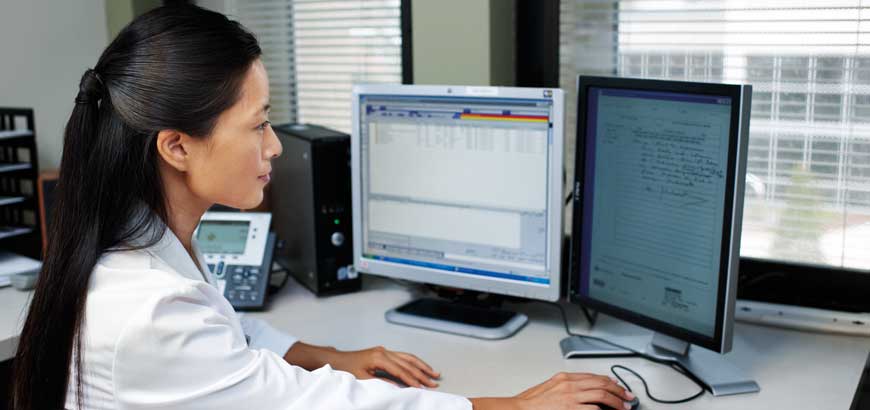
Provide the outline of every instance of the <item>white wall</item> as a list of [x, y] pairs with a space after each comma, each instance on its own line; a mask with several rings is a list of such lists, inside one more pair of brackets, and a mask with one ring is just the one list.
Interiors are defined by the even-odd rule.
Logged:
[[514, 85], [514, 0], [414, 0], [411, 5], [412, 23], [413, 79], [415, 84], [487, 85]]
[[490, 85], [490, 0], [415, 0], [411, 4], [412, 24], [413, 78], [415, 84], [486, 85]]
[[0, 106], [34, 108], [40, 169], [58, 168], [61, 156], [63, 128], [72, 110], [80, 78], [86, 69], [94, 66], [99, 56], [108, 43], [106, 21], [105, 0], [1, 0], [0, 5], [0, 83]]

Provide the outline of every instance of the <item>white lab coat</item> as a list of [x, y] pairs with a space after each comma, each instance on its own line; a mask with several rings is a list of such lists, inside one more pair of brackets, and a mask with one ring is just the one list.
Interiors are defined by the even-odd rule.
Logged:
[[[296, 340], [260, 320], [238, 314], [217, 289], [215, 279], [205, 267], [202, 255], [197, 251], [198, 262], [194, 263], [172, 231], [167, 228], [160, 242], [144, 250], [107, 252], [99, 260], [90, 280], [84, 323], [84, 396], [86, 409], [207, 409], [211, 410], [274, 409], [312, 410], [321, 409], [392, 409], [437, 410], [471, 409], [470, 401], [462, 397], [416, 388], [401, 389], [380, 380], [357, 380], [352, 374], [334, 370], [328, 365], [311, 372], [287, 363], [282, 356]], [[71, 377], [66, 402], [66, 409], [75, 409], [75, 383]], [[343, 336], [337, 328], [336, 338]]]

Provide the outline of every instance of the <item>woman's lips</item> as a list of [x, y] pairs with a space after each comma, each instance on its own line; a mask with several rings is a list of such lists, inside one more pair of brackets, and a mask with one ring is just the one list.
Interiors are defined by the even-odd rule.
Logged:
[[271, 173], [269, 173], [260, 176], [257, 178], [266, 183], [270, 182], [271, 178]]

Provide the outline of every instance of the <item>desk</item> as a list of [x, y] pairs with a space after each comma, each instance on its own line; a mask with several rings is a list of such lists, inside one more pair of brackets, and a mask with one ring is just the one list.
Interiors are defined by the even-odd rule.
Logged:
[[29, 299], [32, 292], [24, 292], [16, 290], [11, 287], [0, 288], [0, 361], [4, 361], [10, 359], [14, 356], [17, 346], [17, 341], [27, 313], [27, 307], [29, 303]]
[[[618, 363], [631, 367], [646, 377], [654, 394], [666, 398], [688, 396], [698, 389], [691, 383], [668, 368], [635, 358], [575, 359], [562, 360], [558, 343], [565, 335], [558, 313], [553, 307], [538, 303], [518, 304], [509, 307], [529, 315], [531, 322], [514, 337], [499, 341], [485, 341], [389, 324], [383, 318], [383, 312], [413, 298], [411, 291], [391, 281], [366, 276], [363, 292], [318, 299], [292, 280], [272, 300], [267, 312], [251, 313], [311, 343], [328, 345], [347, 350], [383, 345], [390, 348], [415, 353], [443, 373], [440, 391], [469, 396], [511, 396], [561, 371], [583, 371], [609, 374], [610, 365]], [[851, 404], [870, 349], [870, 339], [817, 334], [736, 323], [734, 349], [727, 357], [757, 380], [762, 393], [714, 398], [708, 394], [688, 404], [673, 406], [652, 403], [641, 391], [642, 409], [790, 409], [848, 410]], [[8, 358], [16, 335], [14, 323], [26, 302], [26, 294], [12, 289], [0, 289], [0, 361]], [[578, 332], [587, 328], [577, 309], [569, 309], [572, 325]], [[643, 387], [629, 375], [628, 380], [637, 391]]]

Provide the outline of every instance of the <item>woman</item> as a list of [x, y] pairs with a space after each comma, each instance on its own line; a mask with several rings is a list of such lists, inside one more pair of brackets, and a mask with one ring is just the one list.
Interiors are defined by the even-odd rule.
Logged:
[[268, 124], [269, 85], [256, 39], [237, 23], [219, 14], [191, 6], [159, 8], [136, 19], [106, 48], [93, 70], [85, 72], [65, 134], [53, 235], [21, 337], [15, 363], [13, 409], [324, 409], [554, 409], [595, 408], [594, 402], [620, 409], [631, 396], [607, 377], [584, 374], [562, 374], [513, 398], [469, 399], [419, 388], [400, 389], [381, 380], [369, 380], [376, 370], [385, 370], [414, 387], [434, 387], [438, 373], [413, 355], [376, 348], [352, 353], [304, 344], [256, 320], [239, 316], [217, 290], [191, 237], [202, 214], [215, 202], [244, 210], [260, 204], [269, 177], [270, 161], [282, 153], [280, 144]]

